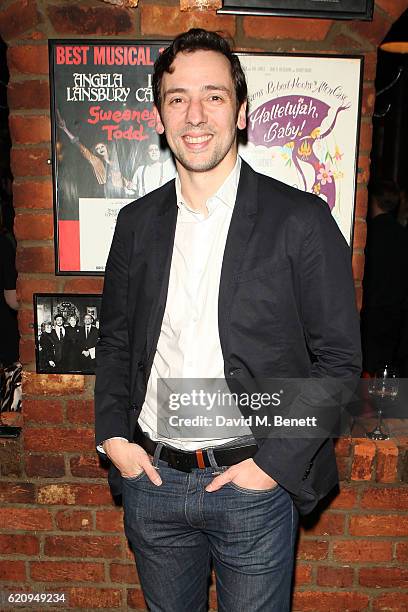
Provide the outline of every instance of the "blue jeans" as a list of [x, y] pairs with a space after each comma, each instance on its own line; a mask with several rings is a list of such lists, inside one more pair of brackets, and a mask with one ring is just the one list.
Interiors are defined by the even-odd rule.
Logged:
[[204, 490], [213, 477], [214, 468], [196, 469], [189, 473], [179, 472], [159, 459], [158, 464], [163, 484], [157, 488], [143, 473], [135, 478], [123, 479], [123, 496], [125, 531], [134, 552], [141, 585], [149, 609], [153, 612], [203, 612], [207, 610], [208, 589], [211, 560], [215, 570], [218, 605], [219, 612], [289, 612], [295, 541], [298, 519], [297, 512], [288, 493], [279, 486], [267, 491], [256, 491], [242, 488], [232, 483], [225, 485], [218, 491], [209, 493]]

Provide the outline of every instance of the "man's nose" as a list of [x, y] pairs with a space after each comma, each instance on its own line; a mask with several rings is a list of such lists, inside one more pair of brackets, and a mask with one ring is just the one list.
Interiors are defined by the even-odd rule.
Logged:
[[196, 126], [206, 122], [207, 118], [204, 106], [201, 100], [190, 100], [187, 110], [187, 114], [186, 118], [187, 122], [191, 124]]

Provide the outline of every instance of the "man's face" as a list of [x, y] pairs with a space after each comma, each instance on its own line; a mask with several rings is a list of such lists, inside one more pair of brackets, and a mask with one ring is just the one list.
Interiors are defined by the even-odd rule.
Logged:
[[63, 318], [59, 316], [55, 319], [55, 324], [60, 327], [63, 325]]
[[148, 148], [148, 153], [151, 160], [153, 162], [159, 161], [160, 157], [160, 150], [158, 145], [156, 144], [150, 144]]
[[179, 165], [191, 172], [205, 172], [223, 164], [229, 171], [235, 162], [237, 146], [236, 141], [236, 128], [242, 129], [246, 126], [245, 103], [237, 110], [235, 91], [228, 59], [221, 54], [214, 51], [204, 51], [200, 50], [189, 53], [178, 53], [172, 65], [173, 73], [164, 73], [161, 86], [162, 104], [156, 127], [158, 134], [166, 133], [166, 139]]
[[68, 319], [68, 322], [71, 327], [75, 327], [76, 325], [76, 318], [72, 316]]
[[52, 327], [51, 323], [46, 323], [45, 326], [45, 332], [50, 333], [52, 331]]
[[92, 321], [92, 319], [89, 315], [85, 315], [84, 320], [84, 322], [86, 326], [91, 325]]

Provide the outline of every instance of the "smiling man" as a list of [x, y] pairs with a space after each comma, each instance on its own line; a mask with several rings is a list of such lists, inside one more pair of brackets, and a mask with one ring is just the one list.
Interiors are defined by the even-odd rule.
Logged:
[[[191, 438], [181, 424], [171, 435], [159, 425], [168, 417], [158, 405], [157, 386], [159, 379], [224, 379], [233, 390], [233, 381], [250, 378], [356, 378], [360, 371], [359, 330], [348, 249], [324, 201], [254, 172], [237, 154], [237, 131], [246, 127], [247, 88], [241, 65], [225, 40], [216, 33], [195, 29], [178, 36], [156, 61], [153, 79], [158, 134], [165, 134], [176, 161], [177, 178], [120, 212], [106, 270], [99, 343], [97, 347], [96, 414], [96, 442], [111, 461], [110, 482], [113, 493], [123, 493], [125, 530], [134, 551], [142, 588], [150, 611], [197, 612], [207, 609], [207, 593], [211, 562], [216, 570], [218, 609], [224, 612], [289, 612], [298, 512], [307, 513], [338, 481], [331, 439], [261, 438], [244, 423], [238, 432], [226, 428], [217, 437], [205, 425]], [[241, 408], [234, 405], [227, 416], [239, 417]]]

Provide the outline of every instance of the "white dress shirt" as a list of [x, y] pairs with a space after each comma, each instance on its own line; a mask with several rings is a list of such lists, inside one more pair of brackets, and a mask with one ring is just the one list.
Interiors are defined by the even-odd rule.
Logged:
[[[176, 437], [166, 438], [157, 424], [157, 379], [224, 379], [224, 362], [220, 342], [218, 326], [218, 298], [221, 270], [227, 236], [236, 198], [241, 165], [239, 156], [234, 168], [217, 192], [207, 200], [207, 216], [188, 207], [181, 192], [180, 179], [176, 176], [176, 191], [178, 211], [166, 306], [157, 347], [148, 383], [146, 396], [139, 418], [139, 426], [150, 438], [184, 450], [192, 450], [224, 444], [238, 437], [204, 437], [196, 438]], [[235, 405], [229, 412], [229, 416], [242, 416], [239, 410]], [[251, 435], [250, 427], [242, 427], [239, 435]], [[169, 410], [167, 416], [160, 407], [160, 419], [164, 421], [171, 415]]]

